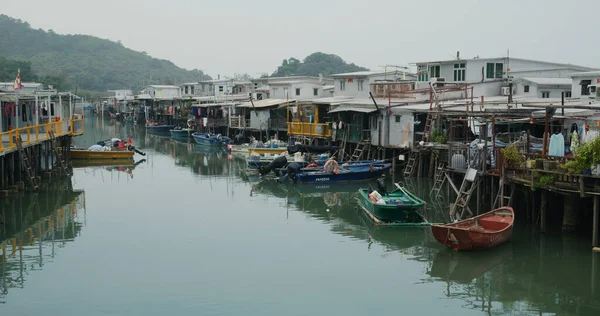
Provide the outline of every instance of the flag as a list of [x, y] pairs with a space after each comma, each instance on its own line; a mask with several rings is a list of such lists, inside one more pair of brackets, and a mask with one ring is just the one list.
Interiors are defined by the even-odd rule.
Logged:
[[20, 69], [19, 67], [17, 76], [14, 82], [13, 89], [16, 90], [20, 90], [22, 89], [21, 78]]

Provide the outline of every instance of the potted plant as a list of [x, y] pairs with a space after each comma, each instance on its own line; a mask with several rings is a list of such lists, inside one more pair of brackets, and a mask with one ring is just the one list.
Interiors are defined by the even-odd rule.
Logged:
[[521, 165], [521, 156], [516, 145], [511, 145], [509, 146], [508, 146], [502, 150], [503, 156], [504, 158], [505, 166], [509, 168], [514, 168]]

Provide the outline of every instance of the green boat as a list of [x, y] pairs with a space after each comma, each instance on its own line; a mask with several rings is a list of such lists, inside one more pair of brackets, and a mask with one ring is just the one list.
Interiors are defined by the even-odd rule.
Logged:
[[411, 226], [421, 226], [430, 225], [424, 217], [418, 211], [426, 203], [404, 188], [396, 184], [396, 189], [392, 192], [381, 194], [381, 200], [385, 203], [377, 203], [371, 198], [369, 189], [359, 189], [358, 203], [361, 209], [366, 212], [376, 224], [386, 225]]

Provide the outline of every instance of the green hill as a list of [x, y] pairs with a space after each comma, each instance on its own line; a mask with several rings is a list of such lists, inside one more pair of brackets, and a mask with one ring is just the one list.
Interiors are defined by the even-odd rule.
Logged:
[[317, 76], [321, 74], [326, 77], [332, 74], [369, 70], [367, 68], [361, 67], [351, 63], [347, 63], [340, 57], [336, 55], [317, 52], [306, 57], [302, 63], [297, 59], [292, 57], [283, 61], [281, 66], [271, 75], [275, 77], [290, 76]]
[[[126, 48], [120, 43], [85, 35], [59, 35], [50, 30], [32, 29], [29, 23], [0, 14], [0, 29], [3, 33], [0, 37], [0, 56], [13, 60], [30, 61], [32, 70], [41, 78], [49, 77], [58, 79], [64, 82], [62, 89], [71, 89], [76, 88], [97, 91], [102, 91], [125, 88], [138, 89], [147, 84], [171, 84], [208, 79], [200, 70], [186, 70], [178, 67], [169, 61], [154, 58], [143, 52], [139, 52]], [[30, 81], [23, 73], [22, 81]], [[16, 74], [16, 69], [12, 71]]]

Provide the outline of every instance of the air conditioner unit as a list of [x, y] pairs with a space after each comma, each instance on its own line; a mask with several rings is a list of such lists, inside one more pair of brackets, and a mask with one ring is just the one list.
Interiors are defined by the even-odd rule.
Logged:
[[502, 87], [501, 90], [501, 95], [505, 96], [509, 96], [510, 94], [510, 87]]
[[443, 87], [446, 81], [444, 77], [432, 77], [430, 81], [431, 85], [433, 85], [437, 87]]

